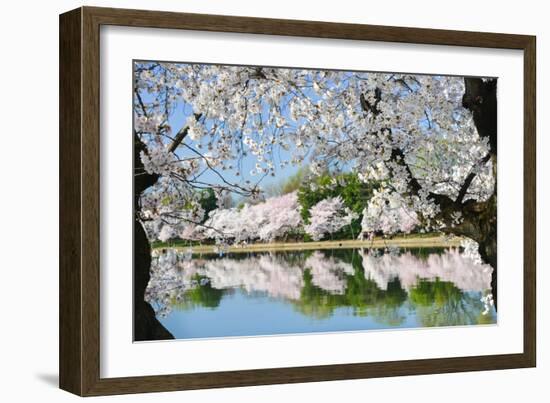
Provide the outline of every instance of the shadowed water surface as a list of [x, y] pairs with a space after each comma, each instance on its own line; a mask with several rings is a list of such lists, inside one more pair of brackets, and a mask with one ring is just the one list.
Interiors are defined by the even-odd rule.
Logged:
[[152, 277], [146, 293], [146, 300], [151, 303], [161, 323], [178, 339], [303, 333], [486, 324], [496, 323], [496, 313], [488, 298], [492, 268], [460, 253], [459, 249], [420, 249], [385, 252], [359, 249], [249, 253], [194, 255], [191, 250], [162, 249], [153, 251]]

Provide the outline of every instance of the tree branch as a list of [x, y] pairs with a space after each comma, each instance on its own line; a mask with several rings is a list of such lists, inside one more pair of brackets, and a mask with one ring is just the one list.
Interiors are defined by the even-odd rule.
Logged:
[[414, 194], [418, 194], [422, 187], [418, 181], [414, 176], [408, 164], [406, 163], [404, 154], [402, 150], [398, 148], [393, 148], [390, 159], [395, 162], [404, 167], [409, 177], [409, 187]]
[[[171, 144], [169, 145], [168, 150], [170, 152], [174, 152], [177, 148], [180, 145], [187, 135], [189, 127], [188, 126], [184, 126], [183, 128], [179, 130]], [[193, 114], [197, 122], [198, 121], [202, 115], [201, 113], [197, 114]]]
[[462, 203], [463, 200], [468, 190], [476, 175], [477, 174], [475, 169], [477, 166], [481, 166], [488, 162], [491, 158], [491, 154], [489, 152], [480, 162], [473, 167], [471, 172], [468, 175], [459, 191], [458, 195], [456, 199], [456, 203], [458, 204]]

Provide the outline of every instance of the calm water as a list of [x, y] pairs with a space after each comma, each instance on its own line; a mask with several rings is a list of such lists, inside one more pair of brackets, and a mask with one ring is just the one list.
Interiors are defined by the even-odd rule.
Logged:
[[496, 323], [496, 313], [493, 307], [481, 300], [490, 292], [491, 267], [478, 263], [464, 256], [457, 250], [413, 250], [390, 253], [383, 253], [357, 249], [259, 253], [239, 253], [223, 255], [192, 255], [190, 251], [167, 249], [153, 251], [152, 278], [145, 296], [154, 308], [161, 323], [177, 338], [196, 338], [282, 334], [485, 324]]

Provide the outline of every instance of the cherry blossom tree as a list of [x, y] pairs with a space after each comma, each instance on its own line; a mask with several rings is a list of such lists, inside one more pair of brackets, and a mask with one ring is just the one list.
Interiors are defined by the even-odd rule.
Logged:
[[242, 208], [220, 209], [212, 211], [205, 223], [203, 233], [205, 237], [216, 239], [220, 242], [229, 239], [237, 243], [257, 239], [264, 241], [271, 241], [301, 229], [302, 221], [296, 191], [282, 196], [268, 198], [264, 201], [254, 205], [246, 204]]
[[302, 226], [302, 218], [300, 214], [300, 206], [298, 202], [298, 197], [296, 191], [282, 196], [269, 198], [263, 206], [264, 211], [268, 218], [266, 225], [259, 227], [258, 230], [259, 239], [268, 241], [287, 236], [289, 234], [295, 233], [301, 230]]
[[335, 233], [347, 225], [351, 224], [352, 220], [356, 219], [357, 215], [344, 205], [342, 198], [338, 196], [332, 198], [328, 198], [321, 201], [315, 205], [310, 209], [310, 223], [304, 227], [305, 231], [315, 240], [319, 240], [328, 235]]
[[[135, 244], [136, 252], [136, 302], [143, 294], [149, 277], [150, 249], [142, 225], [152, 219], [171, 226], [201, 224], [205, 219], [199, 196], [202, 189], [212, 188], [221, 204], [229, 193], [252, 199], [261, 198], [263, 179], [286, 167], [310, 161], [311, 174], [352, 170], [365, 182], [376, 180], [383, 194], [398, 200], [416, 215], [419, 225], [426, 230], [465, 236], [477, 242], [482, 259], [493, 267], [493, 293], [496, 304], [496, 79], [255, 67], [149, 62], [135, 64], [134, 75]], [[251, 172], [243, 172], [242, 160], [252, 156], [256, 162]], [[136, 334], [143, 327], [136, 319]], [[219, 240], [225, 236], [220, 230]]]

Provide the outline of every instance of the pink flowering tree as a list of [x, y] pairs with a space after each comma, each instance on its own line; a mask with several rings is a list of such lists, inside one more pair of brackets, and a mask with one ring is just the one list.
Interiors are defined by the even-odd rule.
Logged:
[[241, 208], [219, 209], [212, 211], [202, 228], [205, 237], [216, 239], [220, 244], [224, 239], [239, 243], [253, 240], [270, 241], [283, 237], [300, 230], [302, 225], [302, 221], [296, 191], [282, 196], [268, 198], [264, 201], [254, 205], [246, 204]]
[[294, 234], [300, 231], [302, 226], [302, 218], [300, 214], [300, 206], [298, 202], [298, 197], [296, 191], [282, 196], [269, 198], [264, 204], [263, 209], [267, 217], [266, 224], [258, 228], [258, 236], [261, 240], [270, 241], [288, 236], [290, 234]]
[[345, 226], [350, 225], [353, 220], [357, 218], [357, 215], [344, 205], [344, 203], [341, 197], [337, 196], [338, 197], [328, 198], [323, 200], [314, 205], [310, 210], [310, 223], [304, 227], [305, 231], [315, 240], [319, 240], [328, 235], [336, 233]]

